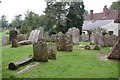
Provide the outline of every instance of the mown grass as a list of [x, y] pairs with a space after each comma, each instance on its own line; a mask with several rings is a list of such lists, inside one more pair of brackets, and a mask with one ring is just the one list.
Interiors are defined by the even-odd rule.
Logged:
[[[30, 55], [32, 55], [32, 45], [22, 46], [21, 46], [17, 48], [11, 48], [11, 46], [9, 45], [2, 47], [2, 73], [3, 71], [2, 77], [5, 78], [9, 78], [13, 77], [18, 78], [117, 78], [118, 76], [118, 64], [117, 62], [107, 61], [101, 61], [98, 59], [99, 51], [93, 50], [84, 50], [83, 48], [79, 48], [79, 46], [78, 45], [74, 46], [74, 51], [72, 52], [58, 52], [57, 55], [57, 60], [49, 60], [48, 62], [40, 63], [39, 65], [32, 68], [18, 75], [16, 73], [22, 69], [26, 67], [26, 66], [19, 68], [18, 69], [14, 71], [10, 70], [8, 70], [8, 64], [12, 61], [18, 61], [23, 59]], [[109, 49], [111, 48], [102, 48], [101, 51], [105, 53], [109, 53]], [[80, 44], [89, 44], [87, 43], [81, 42]]]

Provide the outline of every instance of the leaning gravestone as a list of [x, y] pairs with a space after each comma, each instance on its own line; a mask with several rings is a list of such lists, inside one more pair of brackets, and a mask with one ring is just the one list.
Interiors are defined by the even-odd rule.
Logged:
[[2, 36], [2, 45], [7, 45], [9, 42], [9, 37], [7, 36]]
[[72, 35], [69, 33], [64, 34], [61, 32], [59, 32], [57, 36], [57, 50], [62, 51], [73, 51], [73, 46], [72, 39]]
[[36, 61], [48, 62], [46, 61], [48, 61], [48, 55], [47, 48], [47, 44], [44, 42], [38, 41], [38, 42], [33, 44], [33, 51], [34, 57], [32, 58]]
[[33, 43], [37, 43], [37, 42], [39, 38], [40, 30], [32, 30], [28, 39]]
[[108, 56], [109, 59], [119, 59], [120, 61], [120, 39], [119, 39], [113, 48]]
[[120, 29], [118, 32], [118, 38], [119, 38], [117, 42], [112, 49], [109, 55], [108, 54], [108, 59], [115, 59], [120, 60]]
[[48, 59], [56, 59], [57, 48], [56, 43], [51, 43], [51, 42], [47, 44], [48, 57]]
[[15, 39], [17, 40], [17, 36], [18, 32], [15, 30], [11, 30], [9, 34], [9, 40], [10, 42]]

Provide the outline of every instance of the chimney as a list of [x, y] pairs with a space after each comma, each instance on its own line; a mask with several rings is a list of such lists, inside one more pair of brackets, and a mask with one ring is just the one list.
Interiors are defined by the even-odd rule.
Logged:
[[93, 20], [93, 10], [90, 10], [90, 20]]
[[104, 6], [103, 11], [103, 15], [106, 16], [107, 16], [109, 12], [107, 6]]

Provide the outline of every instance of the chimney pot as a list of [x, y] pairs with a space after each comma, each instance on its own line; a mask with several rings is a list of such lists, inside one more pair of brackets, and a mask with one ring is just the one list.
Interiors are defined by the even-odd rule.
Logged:
[[90, 10], [90, 20], [93, 20], [93, 10]]

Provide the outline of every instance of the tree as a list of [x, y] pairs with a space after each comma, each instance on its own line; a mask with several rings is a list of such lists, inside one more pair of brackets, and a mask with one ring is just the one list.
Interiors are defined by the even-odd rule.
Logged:
[[120, 10], [120, 1], [119, 0], [117, 1], [112, 3], [112, 4], [109, 9], [112, 10]]
[[12, 19], [11, 26], [13, 28], [15, 28], [20, 29], [21, 27], [21, 22], [22, 20], [21, 19], [22, 15], [20, 14], [18, 15], [16, 15], [14, 19], [13, 21]]
[[[63, 18], [63, 15], [67, 13], [66, 8], [66, 4], [68, 3], [64, 2], [58, 2], [55, 0], [50, 1], [52, 2], [47, 2], [47, 6], [44, 12], [45, 12], [45, 13], [47, 17], [45, 30], [48, 31], [56, 31], [57, 32], [61, 31], [61, 27], [63, 20], [62, 22]], [[52, 28], [55, 26], [56, 26], [55, 29], [55, 30]]]
[[70, 6], [68, 15], [66, 16], [67, 18], [67, 26], [65, 28], [65, 32], [70, 28], [75, 27], [79, 29], [80, 31], [80, 36], [82, 33], [82, 27], [84, 19], [83, 16], [84, 18], [84, 10], [85, 12], [84, 7], [84, 3], [82, 2], [72, 2]]
[[6, 17], [7, 16], [3, 15], [2, 14], [0, 22], [2, 23], [2, 28], [4, 29], [9, 27], [8, 24], [9, 26], [7, 19], [6, 21]]

